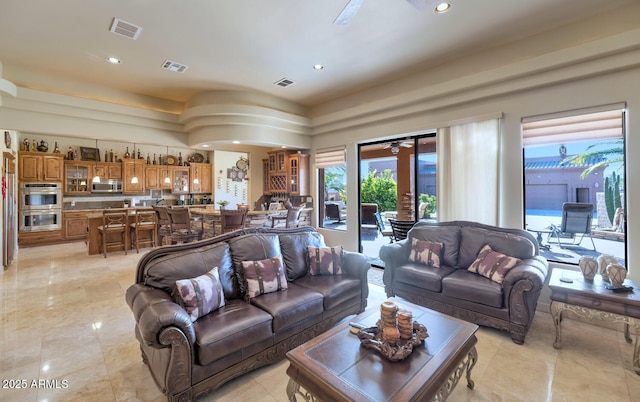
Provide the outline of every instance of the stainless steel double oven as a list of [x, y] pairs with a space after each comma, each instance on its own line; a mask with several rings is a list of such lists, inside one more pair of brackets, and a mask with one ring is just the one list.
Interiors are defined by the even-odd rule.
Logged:
[[22, 183], [20, 187], [20, 231], [27, 232], [58, 230], [62, 228], [62, 183]]

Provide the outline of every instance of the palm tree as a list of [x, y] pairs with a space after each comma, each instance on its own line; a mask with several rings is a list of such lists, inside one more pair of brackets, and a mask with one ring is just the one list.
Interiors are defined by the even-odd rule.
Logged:
[[[600, 160], [586, 169], [585, 169], [581, 175], [582, 180], [591, 173], [599, 168], [618, 164], [616, 171], [622, 170], [624, 166], [624, 148], [623, 139], [618, 140], [609, 141], [591, 145], [587, 147], [584, 153], [572, 156], [565, 159], [562, 163], [564, 165], [571, 164], [580, 165], [585, 163], [589, 160]], [[602, 149], [598, 149], [599, 148], [605, 146], [606, 148]]]

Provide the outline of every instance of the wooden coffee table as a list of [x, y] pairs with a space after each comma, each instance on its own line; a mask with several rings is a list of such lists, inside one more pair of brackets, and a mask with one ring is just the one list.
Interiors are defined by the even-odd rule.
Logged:
[[556, 331], [556, 337], [553, 347], [559, 350], [561, 343], [561, 324], [563, 311], [571, 311], [580, 317], [610, 322], [617, 322], [624, 323], [625, 338], [629, 343], [633, 341], [629, 335], [629, 326], [634, 327], [636, 338], [633, 353], [633, 370], [640, 376], [640, 289], [634, 281], [626, 279], [624, 284], [634, 288], [634, 292], [624, 293], [616, 293], [605, 288], [610, 283], [602, 281], [600, 274], [596, 276], [593, 281], [585, 280], [581, 272], [565, 270], [555, 268], [552, 272], [549, 284], [551, 291], [551, 303], [550, 308]]
[[[287, 357], [290, 363], [287, 372], [290, 378], [286, 393], [290, 401], [296, 401], [296, 394], [300, 394], [305, 400], [393, 401], [446, 400], [462, 376], [466, 374], [467, 386], [473, 390], [474, 384], [469, 375], [477, 360], [475, 333], [479, 326], [398, 299], [392, 298], [400, 307], [412, 311], [414, 320], [426, 326], [429, 334], [423, 345], [416, 346], [409, 357], [399, 362], [391, 362], [375, 351], [361, 346], [359, 338], [351, 332], [349, 323], [343, 323], [288, 352]], [[373, 327], [380, 316], [380, 306], [373, 306], [351, 320]]]

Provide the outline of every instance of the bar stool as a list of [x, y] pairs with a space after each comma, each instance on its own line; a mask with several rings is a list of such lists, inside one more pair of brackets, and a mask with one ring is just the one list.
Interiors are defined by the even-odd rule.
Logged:
[[99, 236], [101, 237], [102, 248], [104, 256], [106, 259], [108, 247], [115, 246], [122, 246], [124, 249], [125, 255], [127, 255], [128, 245], [128, 236], [127, 217], [128, 213], [126, 209], [103, 209], [102, 224], [103, 225], [98, 227]]
[[149, 232], [150, 239], [149, 241], [153, 247], [158, 247], [157, 234], [157, 221], [156, 212], [152, 209], [136, 209], [135, 214], [135, 221], [130, 224], [130, 231], [132, 248], [135, 243], [136, 252], [139, 253], [140, 242], [145, 242], [148, 241], [140, 236], [142, 232]]

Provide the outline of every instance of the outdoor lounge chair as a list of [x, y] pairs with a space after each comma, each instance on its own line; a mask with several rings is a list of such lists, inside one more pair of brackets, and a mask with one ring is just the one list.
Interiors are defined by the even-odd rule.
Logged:
[[390, 239], [390, 243], [394, 241], [393, 231], [389, 229], [386, 229], [383, 219], [380, 213], [381, 212], [375, 212], [376, 223], [379, 231], [380, 233], [383, 237], [389, 237]]
[[[549, 227], [552, 231], [548, 237], [548, 241], [555, 238], [559, 247], [563, 249], [562, 245], [580, 245], [584, 237], [588, 236], [592, 242], [593, 250], [596, 251], [596, 247], [591, 234], [591, 226], [593, 215], [594, 205], [590, 203], [567, 203], [562, 204], [562, 219], [559, 227], [553, 224]], [[578, 242], [576, 242], [578, 235], [581, 235]], [[566, 239], [572, 240], [568, 243]]]

